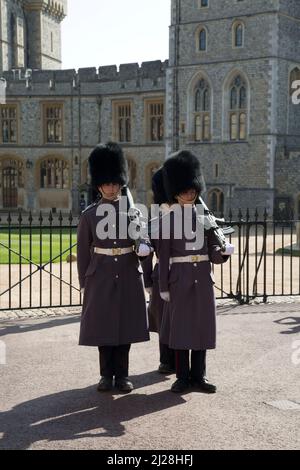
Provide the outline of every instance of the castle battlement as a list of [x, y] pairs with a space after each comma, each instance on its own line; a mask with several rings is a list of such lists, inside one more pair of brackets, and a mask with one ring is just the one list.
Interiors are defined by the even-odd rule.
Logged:
[[23, 0], [23, 3], [26, 10], [40, 10], [44, 11], [58, 19], [63, 20], [67, 14], [67, 0]]
[[124, 89], [132, 88], [133, 86], [137, 89], [143, 88], [143, 83], [147, 83], [147, 89], [149, 89], [149, 84], [153, 84], [154, 89], [158, 79], [163, 80], [159, 83], [164, 87], [166, 72], [168, 65], [168, 61], [155, 61], [143, 62], [140, 67], [138, 63], [125, 64], [115, 65], [97, 67], [75, 69], [55, 70], [47, 70], [15, 69], [1, 73], [7, 84], [7, 96], [20, 93], [25, 95], [27, 90], [33, 95], [36, 84], [39, 93], [41, 90], [41, 85], [45, 92], [50, 89], [59, 88], [60, 84], [64, 84], [69, 83], [73, 88], [77, 88], [79, 84], [85, 85], [92, 84], [101, 84], [116, 82], [118, 87]]

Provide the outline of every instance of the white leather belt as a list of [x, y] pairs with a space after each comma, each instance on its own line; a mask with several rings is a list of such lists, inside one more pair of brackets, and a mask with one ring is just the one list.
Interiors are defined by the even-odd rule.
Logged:
[[131, 253], [135, 250], [134, 246], [130, 246], [132, 247], [124, 248], [115, 248], [107, 249], [96, 247], [94, 247], [94, 252], [98, 254], [101, 254], [109, 256], [117, 256]]
[[206, 261], [209, 261], [209, 256], [207, 255], [189, 255], [191, 256], [178, 257], [174, 257], [170, 258], [170, 264], [177, 263], [194, 263]]

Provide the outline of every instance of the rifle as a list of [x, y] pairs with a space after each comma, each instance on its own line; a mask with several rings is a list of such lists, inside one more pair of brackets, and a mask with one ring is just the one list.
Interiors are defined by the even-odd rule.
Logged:
[[202, 205], [204, 210], [204, 227], [206, 231], [213, 231], [215, 234], [219, 245], [221, 249], [221, 251], [225, 251], [226, 235], [230, 235], [236, 231], [232, 228], [234, 227], [228, 226], [220, 227], [219, 224], [224, 224], [226, 223], [224, 218], [216, 218], [210, 209], [207, 206], [201, 197], [199, 195], [199, 199], [196, 203], [196, 207], [198, 205]]

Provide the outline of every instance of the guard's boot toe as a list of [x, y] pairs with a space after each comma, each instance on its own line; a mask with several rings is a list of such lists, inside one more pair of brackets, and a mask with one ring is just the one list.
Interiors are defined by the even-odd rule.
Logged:
[[182, 393], [188, 390], [189, 386], [189, 382], [181, 379], [177, 379], [172, 385], [171, 387], [171, 391], [175, 393]]
[[98, 385], [97, 390], [102, 392], [103, 391], [108, 391], [112, 389], [112, 387], [113, 383], [112, 378], [108, 377], [101, 377], [101, 378]]
[[158, 368], [158, 372], [166, 375], [171, 374], [175, 372], [175, 369], [170, 365], [166, 363], [160, 363], [159, 367]]
[[130, 393], [134, 388], [134, 387], [131, 381], [128, 380], [128, 378], [118, 378], [120, 379], [115, 379], [115, 387], [120, 391], [126, 393]]
[[216, 393], [217, 389], [217, 387], [213, 384], [209, 383], [207, 379], [204, 377], [200, 379], [192, 379], [191, 382], [194, 387], [205, 393]]

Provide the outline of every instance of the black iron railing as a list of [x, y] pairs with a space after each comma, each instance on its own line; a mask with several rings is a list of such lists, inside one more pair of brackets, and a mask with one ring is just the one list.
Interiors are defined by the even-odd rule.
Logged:
[[[10, 214], [0, 219], [0, 310], [80, 306], [82, 299], [78, 283], [76, 259], [76, 232], [78, 221], [71, 213], [66, 216], [51, 213], [46, 215], [41, 214], [35, 218], [31, 215]], [[296, 220], [273, 220], [265, 211], [262, 215], [257, 212], [251, 217], [248, 210], [244, 216], [240, 211], [235, 217], [229, 213], [229, 223], [235, 228], [235, 233], [229, 236], [229, 241], [235, 245], [235, 253], [225, 265], [213, 266], [216, 284], [215, 284], [217, 299], [234, 299], [241, 303], [248, 303], [251, 299], [260, 298], [266, 303], [268, 297], [300, 295], [300, 249], [299, 242], [300, 222]]]

